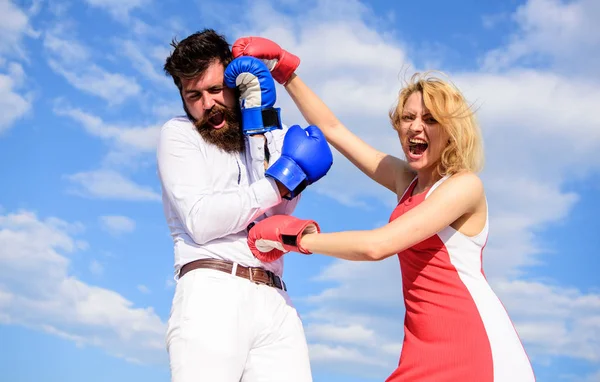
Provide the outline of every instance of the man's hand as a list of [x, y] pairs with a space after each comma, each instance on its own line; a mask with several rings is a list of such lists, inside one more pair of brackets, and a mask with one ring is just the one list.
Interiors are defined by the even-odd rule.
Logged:
[[227, 67], [224, 74], [225, 82], [229, 88], [233, 88], [238, 87], [240, 94], [240, 103], [242, 118], [242, 127], [244, 134], [249, 135], [258, 134], [277, 129], [281, 129], [280, 109], [273, 107], [276, 100], [276, 91], [274, 82], [271, 74], [263, 62], [253, 57], [239, 57], [231, 62]]
[[288, 82], [300, 63], [300, 58], [284, 50], [276, 43], [268, 39], [260, 37], [244, 37], [239, 39], [233, 44], [232, 49], [234, 57], [247, 56], [252, 56], [263, 60], [267, 66], [271, 71], [273, 78], [279, 83], [284, 85]]
[[321, 232], [319, 226], [314, 220], [303, 220], [287, 215], [274, 215], [263, 220], [257, 223], [250, 229], [247, 241], [250, 248], [255, 257], [264, 262], [271, 262], [276, 260], [286, 253], [292, 251], [310, 255], [312, 253], [300, 246], [298, 242], [304, 234]]

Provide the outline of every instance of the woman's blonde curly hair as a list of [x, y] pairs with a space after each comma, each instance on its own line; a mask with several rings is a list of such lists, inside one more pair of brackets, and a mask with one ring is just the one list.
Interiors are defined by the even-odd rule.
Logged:
[[434, 76], [431, 71], [423, 73], [415, 73], [400, 91], [397, 105], [389, 113], [392, 126], [399, 131], [404, 105], [411, 94], [418, 91], [422, 93], [425, 106], [439, 123], [442, 128], [446, 130], [449, 135], [449, 141], [441, 156], [441, 160], [437, 167], [440, 176], [451, 175], [463, 171], [479, 172], [483, 167], [484, 162], [483, 145], [480, 129], [473, 111], [458, 88], [451, 83]]

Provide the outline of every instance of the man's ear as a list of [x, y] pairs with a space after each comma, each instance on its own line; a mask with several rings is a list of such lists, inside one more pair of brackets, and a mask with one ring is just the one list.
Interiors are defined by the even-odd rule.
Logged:
[[194, 123], [196, 122], [196, 119], [192, 116], [187, 107], [185, 101], [181, 92], [180, 90], [180, 97], [182, 102], [183, 108], [188, 118]]

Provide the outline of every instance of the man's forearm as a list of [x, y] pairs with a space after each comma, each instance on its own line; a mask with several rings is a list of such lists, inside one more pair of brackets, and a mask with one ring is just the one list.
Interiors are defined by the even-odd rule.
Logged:
[[275, 180], [279, 193], [280, 194], [282, 198], [288, 195], [289, 194], [289, 190], [282, 184], [279, 181]]
[[267, 210], [280, 202], [282, 198], [276, 193], [278, 192], [272, 180], [264, 179], [247, 187], [241, 188], [235, 192], [207, 194], [201, 194], [184, 198], [179, 197], [176, 192], [169, 195], [173, 205], [185, 226], [186, 231], [197, 244], [203, 244], [209, 241], [242, 231], [253, 221]]

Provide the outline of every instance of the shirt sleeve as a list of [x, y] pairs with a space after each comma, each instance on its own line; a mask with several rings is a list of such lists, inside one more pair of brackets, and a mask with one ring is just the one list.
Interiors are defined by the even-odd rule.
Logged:
[[244, 230], [249, 223], [282, 200], [274, 180], [264, 178], [247, 186], [243, 186], [228, 192], [216, 192], [212, 190], [210, 169], [207, 164], [205, 148], [201, 140], [194, 136], [188, 127], [170, 121], [161, 128], [157, 152], [158, 173], [166, 198], [184, 226], [189, 236], [198, 244], [202, 244]]

